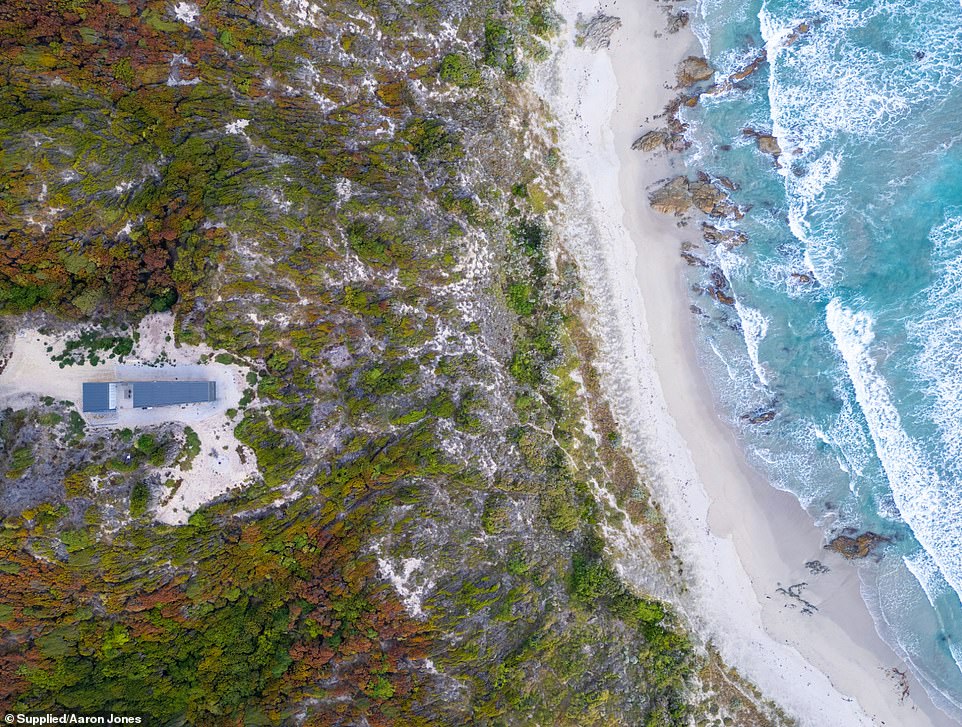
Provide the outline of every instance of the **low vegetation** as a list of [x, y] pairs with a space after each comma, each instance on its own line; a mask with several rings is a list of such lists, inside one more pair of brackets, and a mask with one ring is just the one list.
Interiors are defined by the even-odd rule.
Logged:
[[[85, 427], [76, 409], [56, 401], [0, 414], [4, 477], [0, 487], [0, 626], [8, 636], [0, 657], [0, 706], [5, 710], [143, 713], [168, 724], [439, 725], [684, 725], [701, 712], [695, 690], [701, 658], [669, 606], [634, 593], [618, 576], [598, 534], [607, 517], [592, 488], [633, 482], [648, 513], [647, 492], [628, 464], [587, 436], [581, 422], [611, 414], [572, 386], [572, 371], [589, 369], [579, 341], [577, 270], [565, 262], [546, 216], [558, 154], [517, 101], [528, 65], [543, 56], [558, 22], [545, 3], [307, 3], [203, 3], [91, 0], [43, 5], [16, 0], [0, 11], [0, 58], [7, 81], [0, 89], [0, 172], [9, 183], [0, 199], [0, 311], [78, 322], [112, 315], [130, 326], [149, 311], [174, 311], [177, 342], [202, 343], [252, 368], [233, 422], [242, 457], [256, 457], [259, 482], [201, 507], [180, 528], [156, 524], [151, 515], [200, 453], [198, 432], [175, 424], [120, 432]], [[122, 359], [132, 339], [79, 327], [61, 363]], [[653, 552], [666, 543], [663, 530], [652, 528]]]

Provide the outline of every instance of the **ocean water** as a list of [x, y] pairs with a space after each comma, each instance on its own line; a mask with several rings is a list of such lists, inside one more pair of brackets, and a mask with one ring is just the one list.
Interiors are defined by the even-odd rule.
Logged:
[[[693, 291], [693, 301], [700, 309], [700, 352], [723, 408], [740, 432], [751, 459], [780, 487], [794, 493], [830, 536], [846, 529], [870, 530], [890, 538], [875, 557], [858, 563], [864, 594], [884, 638], [906, 658], [937, 704], [962, 719], [962, 382], [962, 5], [956, 0], [702, 0], [693, 26], [720, 80], [745, 66], [765, 48], [768, 62], [728, 92], [702, 96], [698, 106], [687, 111], [690, 165], [737, 182], [731, 199], [746, 210], [744, 219], [726, 224], [747, 233], [750, 243], [730, 251], [718, 246], [709, 255], [730, 281], [735, 306], [723, 305]], [[778, 164], [758, 150], [746, 128], [776, 135], [783, 152]], [[774, 412], [774, 419], [753, 424], [747, 420], [762, 412]], [[705, 271], [691, 268], [693, 286]]]

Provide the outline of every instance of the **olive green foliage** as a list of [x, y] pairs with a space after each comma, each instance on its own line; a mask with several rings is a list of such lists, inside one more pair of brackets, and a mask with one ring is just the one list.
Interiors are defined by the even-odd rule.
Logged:
[[[10, 642], [0, 657], [0, 698], [27, 710], [125, 711], [146, 714], [163, 724], [476, 725], [683, 723], [687, 645], [662, 606], [629, 594], [593, 544], [599, 514], [587, 482], [604, 477], [589, 447], [571, 447], [576, 431], [558, 372], [571, 363], [563, 343], [570, 310], [552, 264], [548, 187], [536, 187], [543, 159], [514, 136], [513, 86], [555, 26], [541, 3], [472, 1], [464, 6], [324, 2], [309, 21], [293, 19], [283, 3], [206, 2], [192, 25], [177, 21], [165, 0], [88, 1], [50, 5], [46, 22], [20, 23], [0, 12], [0, 47], [10, 82], [0, 90], [0, 171], [10, 182], [0, 202], [6, 244], [0, 252], [0, 309], [44, 308], [72, 316], [174, 309], [177, 341], [209, 344], [218, 362], [250, 365], [234, 431], [242, 459], [254, 455], [261, 480], [194, 513], [183, 527], [153, 524], [150, 511], [179, 487], [176, 470], [158, 477], [158, 466], [190, 467], [201, 446], [195, 431], [170, 426], [115, 435], [90, 429], [73, 409], [55, 433], [83, 450], [84, 462], [52, 461], [69, 503], [27, 510], [0, 532], [0, 557], [20, 572], [0, 584], [12, 608], [0, 615]], [[124, 356], [127, 335], [108, 326], [71, 350], [76, 361]], [[423, 565], [410, 579], [423, 611], [413, 618], [384, 575], [413, 561]], [[40, 227], [23, 223], [52, 205], [66, 210]], [[478, 277], [471, 259], [491, 260], [491, 272]], [[447, 39], [454, 17], [466, 43]]]
[[129, 505], [130, 513], [132, 517], [139, 517], [145, 513], [148, 506], [150, 495], [150, 488], [145, 482], [141, 481], [135, 484], [130, 492]]
[[444, 81], [461, 86], [477, 86], [481, 80], [481, 75], [471, 58], [462, 53], [449, 53], [442, 59], [440, 67], [440, 78]]
[[131, 353], [135, 342], [132, 337], [124, 335], [117, 335], [101, 334], [94, 329], [82, 330], [79, 336], [66, 339], [62, 352], [51, 355], [51, 360], [59, 362], [60, 367], [85, 364], [96, 365], [104, 360], [115, 359], [122, 364], [125, 357]]
[[507, 26], [499, 20], [492, 19], [485, 22], [484, 33], [484, 61], [490, 65], [498, 67], [512, 74], [516, 72], [516, 61], [513, 37]]
[[520, 282], [510, 284], [507, 291], [508, 305], [515, 313], [521, 315], [528, 315], [533, 312], [534, 308], [531, 289], [529, 285]]
[[75, 438], [82, 437], [86, 430], [86, 425], [80, 413], [74, 409], [69, 412], [68, 417], [68, 430], [71, 436]]
[[32, 449], [28, 446], [23, 446], [15, 449], [11, 452], [8, 468], [5, 475], [9, 478], [16, 478], [22, 476], [25, 471], [36, 461]]
[[275, 487], [288, 481], [297, 471], [304, 459], [303, 453], [286, 439], [283, 434], [272, 428], [266, 417], [248, 412], [234, 430], [238, 440], [250, 447], [254, 452], [257, 459], [258, 468], [268, 486]]
[[181, 450], [177, 458], [177, 463], [181, 469], [190, 469], [193, 461], [200, 452], [201, 448], [201, 444], [199, 436], [191, 427], [185, 426], [183, 431], [185, 440]]
[[448, 130], [441, 120], [420, 118], [411, 121], [404, 130], [403, 136], [411, 146], [414, 155], [420, 162], [437, 161], [453, 162], [461, 158], [464, 153], [457, 134]]
[[161, 466], [165, 463], [167, 454], [167, 445], [166, 438], [158, 439], [155, 435], [148, 433], [144, 433], [137, 438], [134, 445], [136, 451], [145, 458], [152, 466]]
[[365, 261], [371, 263], [386, 264], [390, 262], [389, 247], [389, 242], [385, 240], [363, 223], [355, 223], [347, 229], [348, 242], [351, 248]]

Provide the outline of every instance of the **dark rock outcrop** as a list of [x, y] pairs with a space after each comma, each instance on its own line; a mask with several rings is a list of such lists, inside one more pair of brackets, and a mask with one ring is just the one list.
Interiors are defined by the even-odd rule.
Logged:
[[783, 152], [776, 137], [771, 134], [757, 131], [751, 128], [745, 128], [742, 132], [744, 136], [754, 137], [757, 148], [763, 153], [770, 155], [776, 158], [780, 156]]
[[747, 243], [748, 239], [745, 233], [738, 231], [721, 229], [708, 223], [703, 223], [702, 227], [703, 239], [712, 246], [721, 245], [728, 249], [739, 247]]
[[760, 409], [750, 413], [744, 414], [740, 418], [750, 424], [755, 425], [766, 423], [771, 421], [775, 418], [776, 414], [775, 410], [770, 408], [763, 409]]
[[730, 291], [729, 281], [720, 268], [715, 267], [711, 269], [706, 284], [694, 286], [693, 291], [707, 295], [722, 305], [730, 306], [734, 306], [735, 300]]
[[690, 16], [687, 10], [682, 9], [675, 13], [668, 12], [667, 23], [666, 29], [668, 33], [673, 34], [678, 32], [688, 26], [690, 20]]
[[861, 559], [871, 555], [874, 549], [882, 543], [890, 542], [890, 538], [878, 534], [870, 531], [866, 531], [854, 537], [847, 535], [839, 535], [829, 542], [825, 547], [838, 553], [848, 559]]

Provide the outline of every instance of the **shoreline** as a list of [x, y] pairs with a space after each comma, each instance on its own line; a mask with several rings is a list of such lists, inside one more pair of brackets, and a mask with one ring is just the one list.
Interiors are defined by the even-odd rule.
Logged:
[[[594, 311], [593, 330], [600, 332], [598, 368], [636, 465], [649, 476], [691, 588], [679, 604], [700, 637], [714, 642], [724, 659], [804, 725], [948, 725], [957, 724], [934, 705], [918, 681], [910, 675], [907, 699], [885, 670], [907, 666], [879, 636], [862, 596], [857, 566], [822, 548], [823, 533], [792, 495], [775, 489], [749, 466], [732, 430], [723, 423], [696, 357], [693, 325], [678, 246], [689, 234], [648, 206], [647, 190], [656, 180], [686, 171], [680, 155], [652, 155], [629, 148], [634, 139], [655, 125], [644, 123], [660, 113], [675, 92], [666, 88], [680, 59], [702, 52], [690, 28], [668, 35], [662, 6], [650, 1], [615, 0], [599, 9], [622, 20], [608, 48], [593, 52], [573, 47], [575, 17], [590, 18], [599, 7], [583, 0], [565, 0], [557, 6], [567, 20], [561, 53], [539, 91], [557, 117], [574, 199], [566, 200], [565, 243], [579, 262]], [[819, 610], [810, 615], [801, 612], [802, 601], [777, 589], [807, 582], [799, 596]], [[804, 564], [819, 559], [831, 570], [814, 576]], [[631, 574], [632, 553], [620, 552], [624, 572]]]

